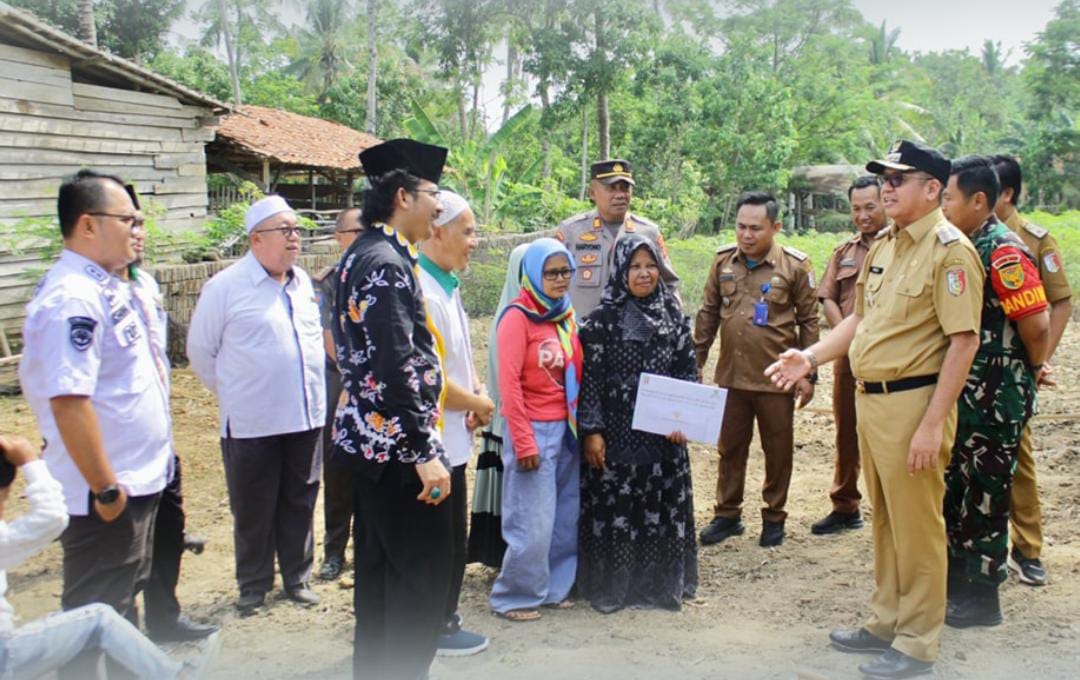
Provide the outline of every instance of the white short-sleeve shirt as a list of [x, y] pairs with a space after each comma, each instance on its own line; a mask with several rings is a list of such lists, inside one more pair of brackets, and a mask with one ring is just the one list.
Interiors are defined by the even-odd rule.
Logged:
[[[428, 314], [442, 337], [445, 351], [444, 364], [445, 377], [471, 393], [476, 387], [473, 371], [471, 346], [467, 316], [462, 305], [459, 289], [455, 288], [452, 294], [448, 294], [438, 281], [421, 267], [420, 280]], [[467, 464], [471, 455], [473, 439], [466, 425], [466, 411], [444, 409], [442, 440], [450, 462], [455, 467]]]
[[65, 248], [58, 261], [44, 277], [28, 307], [23, 331], [24, 349], [18, 372], [23, 392], [35, 414], [45, 443], [43, 457], [54, 477], [61, 483], [70, 515], [88, 515], [90, 489], [64, 446], [50, 406], [51, 398], [63, 396], [88, 396], [96, 413], [106, 454], [120, 484], [131, 497], [158, 493], [164, 488], [172, 458], [167, 386], [161, 379], [147, 326], [132, 295], [132, 288], [88, 259]]

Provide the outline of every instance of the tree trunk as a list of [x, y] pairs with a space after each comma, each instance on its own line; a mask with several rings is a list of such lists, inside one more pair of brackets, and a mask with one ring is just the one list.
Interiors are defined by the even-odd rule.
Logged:
[[94, 13], [94, 5], [93, 0], [78, 0], [79, 38], [93, 47], [97, 47], [96, 23]]
[[464, 83], [459, 81], [457, 97], [458, 109], [458, 119], [462, 144], [467, 140], [467, 112], [465, 86]]
[[589, 183], [588, 160], [588, 129], [589, 125], [588, 116], [588, 106], [582, 105], [582, 111], [583, 115], [582, 122], [582, 144], [581, 167], [581, 184], [579, 194], [579, 200], [584, 201], [586, 196], [586, 189]]
[[475, 138], [477, 133], [479, 113], [479, 94], [481, 82], [479, 76], [475, 76], [472, 83], [472, 105], [470, 115], [470, 126], [469, 124], [470, 139]]
[[516, 63], [518, 59], [516, 46], [514, 44], [511, 36], [508, 30], [507, 43], [506, 78], [504, 82], [502, 124], [506, 123], [510, 116], [511, 104], [511, 96], [514, 90]]
[[[218, 0], [218, 3], [221, 15], [221, 29], [225, 43], [233, 94], [233, 103], [235, 107], [240, 107], [242, 103], [241, 91], [238, 72], [238, 56], [235, 50], [228, 20], [227, 4], [225, 0]], [[239, 27], [239, 16], [238, 18], [238, 29]]]
[[[546, 180], [551, 174], [550, 145], [549, 131], [546, 126], [541, 125], [541, 140], [543, 157], [542, 178]], [[546, 119], [550, 105], [548, 86], [547, 81], [542, 81], [538, 88], [542, 106], [541, 121], [546, 123]]]
[[376, 0], [367, 0], [367, 9], [368, 29], [367, 33], [368, 43], [368, 63], [367, 98], [367, 108], [365, 124], [365, 131], [373, 136], [376, 132], [377, 90], [377, 49]]
[[610, 157], [609, 122], [607, 93], [602, 91], [597, 93], [598, 136], [599, 153], [600, 159], [606, 159]]

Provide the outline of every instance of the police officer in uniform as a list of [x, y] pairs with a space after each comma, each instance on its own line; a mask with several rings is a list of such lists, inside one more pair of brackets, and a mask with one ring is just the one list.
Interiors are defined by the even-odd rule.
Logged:
[[[848, 189], [852, 219], [859, 233], [835, 249], [818, 288], [818, 294], [827, 321], [833, 329], [853, 312], [855, 303], [855, 284], [866, 256], [877, 235], [886, 227], [888, 218], [885, 214], [876, 177], [869, 175], [858, 178]], [[833, 509], [827, 516], [812, 525], [811, 530], [814, 534], [832, 534], [848, 529], [857, 529], [863, 526], [859, 505], [861, 498], [858, 488], [860, 457], [856, 427], [855, 384], [848, 358], [844, 355], [834, 363], [833, 410], [836, 427], [836, 459], [833, 485], [830, 493]]]
[[600, 161], [592, 164], [589, 196], [595, 203], [596, 209], [570, 217], [556, 227], [555, 237], [564, 243], [574, 256], [578, 272], [571, 284], [570, 294], [577, 318], [583, 318], [599, 305], [603, 289], [611, 270], [614, 243], [625, 233], [638, 233], [652, 241], [661, 254], [661, 275], [669, 286], [677, 287], [678, 277], [672, 268], [663, 237], [658, 225], [629, 211], [635, 183], [630, 162], [620, 159]]
[[[1019, 236], [1034, 255], [1050, 308], [1050, 341], [1046, 362], [1050, 363], [1072, 314], [1071, 290], [1057, 243], [1047, 230], [1026, 220], [1016, 209], [1022, 188], [1022, 173], [1020, 164], [1013, 156], [997, 155], [992, 158], [1001, 183], [1001, 191], [995, 207], [995, 215], [1011, 230]], [[1008, 558], [1008, 567], [1014, 571], [1022, 583], [1034, 586], [1045, 585], [1047, 576], [1040, 559], [1042, 543], [1041, 512], [1031, 440], [1031, 429], [1029, 424], [1023, 431], [1012, 487], [1010, 510], [1013, 547]]]
[[942, 507], [945, 472], [956, 430], [957, 402], [978, 348], [984, 274], [978, 254], [968, 239], [943, 217], [939, 196], [949, 177], [951, 163], [938, 152], [918, 142], [900, 141], [894, 145], [885, 159], [868, 163], [867, 170], [882, 177], [884, 209], [895, 224], [871, 248], [858, 279], [855, 312], [818, 343], [805, 350], [787, 350], [766, 372], [782, 388], [813, 371], [819, 361], [834, 360], [848, 352], [857, 386], [858, 431], [867, 493], [873, 508], [875, 591], [871, 599], [872, 616], [862, 629], [833, 631], [829, 638], [835, 648], [853, 653], [882, 652], [875, 660], [858, 668], [863, 674], [879, 678], [903, 678], [929, 672], [937, 656], [946, 603], [947, 543]]
[[[705, 364], [718, 330], [722, 343], [715, 375], [716, 385], [729, 389], [719, 442], [720, 457], [714, 520], [700, 533], [701, 543], [708, 546], [744, 532], [741, 515], [748, 455], [756, 419], [766, 460], [762, 513], [763, 527], [759, 542], [762, 547], [781, 545], [784, 535], [785, 507], [793, 463], [793, 418], [795, 403], [790, 392], [773, 385], [763, 371], [778, 353], [789, 346], [809, 347], [819, 338], [816, 290], [813, 267], [807, 255], [793, 248], [779, 246], [774, 237], [780, 231], [779, 206], [772, 194], [748, 191], [739, 198], [737, 209], [736, 243], [719, 249], [706, 282], [703, 301], [695, 320], [693, 338], [699, 371]], [[794, 391], [800, 407], [812, 399], [815, 377], [798, 381]]]
[[1009, 497], [1013, 472], [1023, 429], [1035, 410], [1037, 380], [1046, 371], [1044, 364], [1050, 336], [1047, 299], [1032, 256], [1019, 237], [997, 220], [993, 212], [1000, 184], [989, 157], [973, 156], [952, 161], [951, 177], [944, 192], [943, 205], [945, 216], [971, 239], [980, 256], [986, 276], [979, 348], [959, 401], [957, 435], [946, 476], [945, 518], [949, 544], [949, 569], [947, 625], [962, 628], [978, 625], [998, 625], [1002, 619], [997, 587], [1007, 578]]
[[[325, 368], [327, 401], [326, 418], [318, 446], [323, 465], [323, 491], [325, 528], [324, 541], [324, 560], [318, 575], [321, 580], [335, 580], [341, 576], [345, 565], [345, 553], [348, 542], [353, 514], [352, 477], [348, 470], [334, 464], [331, 459], [333, 424], [337, 404], [342, 391], [341, 375], [337, 365], [332, 329], [333, 310], [336, 298], [337, 277], [340, 264], [336, 263], [325, 268], [313, 278], [318, 299], [326, 354]], [[334, 238], [344, 253], [363, 230], [360, 220], [360, 208], [352, 207], [340, 212], [335, 223]]]
[[[136, 594], [145, 586], [151, 567], [153, 523], [172, 459], [167, 368], [157, 354], [146, 319], [139, 312], [131, 288], [112, 273], [135, 260], [135, 236], [139, 215], [121, 179], [83, 169], [62, 184], [58, 198], [58, 213], [64, 248], [57, 263], [46, 274], [28, 306], [23, 331], [24, 349], [19, 368], [20, 382], [45, 442], [43, 459], [62, 486], [70, 521], [60, 540], [63, 550], [63, 588], [60, 602], [65, 611], [96, 602], [111, 605], [119, 614], [137, 623]], [[67, 669], [76, 678], [95, 672], [89, 667]]]

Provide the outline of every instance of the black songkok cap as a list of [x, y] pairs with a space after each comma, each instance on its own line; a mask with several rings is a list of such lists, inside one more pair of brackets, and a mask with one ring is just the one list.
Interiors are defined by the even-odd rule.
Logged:
[[935, 149], [919, 142], [901, 140], [896, 142], [890, 150], [886, 158], [869, 162], [866, 166], [866, 170], [876, 175], [884, 174], [885, 169], [891, 169], [906, 172], [918, 170], [926, 173], [937, 179], [944, 185], [948, 183], [951, 170], [951, 162]]
[[448, 149], [400, 137], [369, 148], [358, 154], [365, 174], [370, 178], [376, 178], [394, 170], [403, 170], [417, 177], [438, 184], [441, 176]]

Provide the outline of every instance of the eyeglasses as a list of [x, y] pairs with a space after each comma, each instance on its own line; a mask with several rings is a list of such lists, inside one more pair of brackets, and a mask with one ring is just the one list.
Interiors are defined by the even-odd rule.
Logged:
[[280, 232], [287, 238], [291, 236], [298, 236], [302, 233], [302, 228], [298, 226], [292, 227], [284, 227], [255, 230], [256, 233]]
[[561, 279], [570, 279], [573, 271], [569, 268], [564, 268], [560, 269], [544, 270], [543, 275], [544, 280], [549, 281], [555, 281]]
[[92, 212], [87, 214], [94, 216], [105, 217], [110, 217], [119, 221], [132, 230], [145, 228], [145, 219], [136, 215], [130, 214], [118, 214], [102, 212]]
[[340, 234], [357, 233], [365, 232], [365, 228], [355, 228], [353, 229], [339, 229], [334, 232]]
[[414, 192], [417, 193], [425, 193], [429, 194], [435, 198], [435, 199], [439, 199], [441, 195], [441, 190], [437, 189], [415, 189]]
[[934, 178], [924, 175], [921, 176], [909, 173], [898, 173], [889, 175], [879, 175], [878, 180], [879, 186], [883, 187], [887, 185], [895, 189], [900, 188], [906, 182], [907, 178], [911, 177], [918, 180], [927, 181]]

